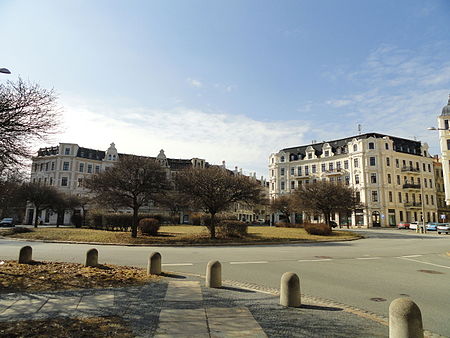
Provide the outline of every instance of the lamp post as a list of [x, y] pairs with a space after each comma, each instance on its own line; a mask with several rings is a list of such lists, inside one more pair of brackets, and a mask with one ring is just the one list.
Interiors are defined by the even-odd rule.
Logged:
[[12, 74], [11, 73], [7, 68], [0, 68], [0, 73], [8, 74]]

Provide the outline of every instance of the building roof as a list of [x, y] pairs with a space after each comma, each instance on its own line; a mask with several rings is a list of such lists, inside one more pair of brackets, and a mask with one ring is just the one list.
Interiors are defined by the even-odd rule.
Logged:
[[357, 135], [341, 139], [328, 141], [300, 146], [281, 149], [282, 151], [290, 153], [292, 157], [291, 160], [303, 159], [306, 155], [306, 149], [311, 146], [314, 150], [317, 157], [322, 154], [324, 144], [328, 143], [331, 147], [334, 154], [344, 153], [348, 153], [347, 143], [355, 139], [366, 139], [371, 137], [380, 138], [388, 137], [393, 141], [394, 149], [392, 150], [399, 152], [417, 155], [421, 155], [421, 142], [419, 141], [410, 140], [377, 133], [365, 133], [367, 134]]
[[449, 97], [448, 103], [447, 105], [443, 107], [442, 112], [441, 116], [442, 115], [450, 115], [450, 94]]

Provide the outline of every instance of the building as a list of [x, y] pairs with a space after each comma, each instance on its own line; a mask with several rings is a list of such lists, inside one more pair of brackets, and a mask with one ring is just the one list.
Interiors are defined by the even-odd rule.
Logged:
[[445, 199], [445, 191], [444, 176], [441, 159], [436, 155], [433, 160], [433, 164], [435, 175], [436, 196], [437, 202], [437, 209], [439, 217], [439, 222], [450, 222], [450, 206], [446, 204]]
[[[423, 213], [426, 221], [438, 221], [433, 163], [433, 159], [429, 154], [427, 145], [420, 142], [376, 133], [368, 133], [347, 138], [283, 149], [269, 157], [269, 184], [270, 198], [275, 198], [280, 195], [290, 193], [302, 184], [308, 184], [320, 180], [339, 182], [350, 185], [356, 189], [360, 199], [365, 207], [352, 213], [352, 215], [334, 215], [334, 220], [340, 224], [367, 227], [392, 226], [400, 222], [420, 221]], [[276, 214], [272, 221], [278, 221]]]
[[[123, 154], [118, 153], [114, 143], [110, 144], [109, 148], [105, 151], [81, 147], [77, 144], [67, 143], [61, 143], [57, 146], [39, 149], [37, 156], [32, 158], [31, 175], [31, 182], [40, 184], [53, 186], [59, 191], [69, 195], [84, 196], [89, 194], [83, 183], [85, 179], [96, 173], [104, 170], [108, 167], [113, 165]], [[167, 169], [168, 176], [174, 175], [177, 171], [188, 168], [203, 168], [209, 165], [204, 159], [195, 158], [189, 159], [172, 159], [166, 157], [162, 149], [157, 157], [148, 157], [159, 161], [163, 167]], [[57, 215], [51, 210], [44, 210], [40, 216], [43, 223], [50, 224], [55, 224], [57, 220]], [[33, 216], [35, 211], [32, 206], [28, 206], [26, 212], [25, 220], [28, 224], [32, 224]], [[69, 212], [64, 215], [64, 224], [69, 224], [71, 215]]]
[[445, 203], [450, 206], [450, 142], [450, 131], [449, 127], [450, 113], [450, 94], [449, 99], [447, 105], [443, 107], [441, 114], [438, 118], [438, 125], [440, 146], [442, 159], [443, 178], [444, 182], [445, 190]]

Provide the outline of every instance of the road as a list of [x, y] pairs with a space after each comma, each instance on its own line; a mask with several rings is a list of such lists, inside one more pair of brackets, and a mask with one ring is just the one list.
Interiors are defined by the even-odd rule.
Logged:
[[[361, 240], [345, 242], [287, 245], [261, 246], [181, 247], [145, 247], [99, 246], [99, 262], [146, 267], [148, 255], [151, 251], [159, 251], [163, 256], [163, 270], [204, 274], [207, 262], [214, 259], [221, 261], [223, 278], [278, 288], [281, 275], [287, 271], [294, 271], [300, 276], [302, 293], [332, 300], [387, 316], [389, 304], [393, 299], [402, 296], [410, 296], [421, 308], [425, 329], [450, 337], [450, 258], [447, 254], [450, 250], [450, 236], [429, 234], [425, 235], [417, 235], [411, 232], [394, 230], [365, 230], [360, 232], [367, 237]], [[34, 259], [77, 262], [83, 262], [86, 250], [92, 245], [59, 244], [35, 242], [31, 243], [0, 239], [0, 259], [17, 259], [19, 247], [27, 244], [32, 245], [34, 250]]]

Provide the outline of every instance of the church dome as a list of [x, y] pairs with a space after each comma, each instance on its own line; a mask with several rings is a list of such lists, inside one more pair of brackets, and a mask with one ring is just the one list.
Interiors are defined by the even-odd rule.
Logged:
[[441, 116], [442, 115], [450, 115], [450, 94], [449, 96], [449, 100], [447, 105], [443, 107], [442, 112]]

